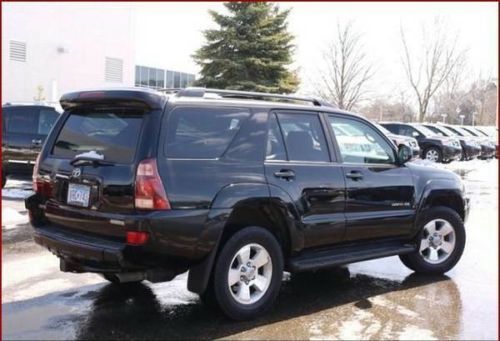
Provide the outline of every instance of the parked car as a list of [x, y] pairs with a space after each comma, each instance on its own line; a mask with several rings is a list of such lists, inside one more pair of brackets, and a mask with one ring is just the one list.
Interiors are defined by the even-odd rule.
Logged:
[[468, 126], [463, 126], [459, 127], [461, 128], [469, 133], [475, 137], [479, 140], [482, 147], [483, 154], [485, 154], [485, 158], [491, 158], [496, 156], [496, 152], [497, 148], [496, 146], [496, 142], [493, 137], [488, 136], [484, 133], [474, 127]]
[[[399, 149], [370, 122], [359, 116], [327, 106], [313, 99], [271, 94], [192, 88], [167, 95], [156, 91], [137, 88], [66, 93], [60, 100], [65, 111], [46, 141], [34, 172], [35, 194], [25, 200], [36, 241], [60, 257], [60, 270], [73, 273], [90, 272], [101, 274], [111, 282], [167, 281], [189, 269], [188, 289], [201, 295], [202, 301], [216, 303], [228, 317], [241, 320], [259, 316], [271, 306], [279, 293], [283, 271], [296, 272], [315, 270], [375, 258], [398, 255], [407, 267], [419, 273], [441, 274], [453, 268], [460, 258], [465, 246], [465, 223], [470, 205], [460, 178], [452, 172], [411, 163], [412, 151], [404, 144]], [[340, 143], [333, 132], [340, 126], [351, 130], [350, 142], [360, 148]]]
[[495, 156], [497, 158], [499, 158], [500, 154], [500, 147], [498, 139], [498, 129], [495, 127], [482, 127], [484, 126], [479, 127], [475, 126], [475, 129], [491, 139], [495, 146], [495, 151], [496, 149]]
[[488, 141], [484, 139], [476, 137], [472, 134], [466, 130], [461, 127], [458, 126], [444, 125], [445, 127], [454, 132], [458, 135], [460, 136], [467, 137], [475, 139], [478, 144], [479, 144], [481, 148], [481, 152], [479, 156], [478, 157], [482, 159], [492, 158], [495, 154], [495, 146], [494, 146]]
[[392, 133], [387, 129], [381, 125], [377, 123], [374, 123], [376, 127], [380, 129], [399, 149], [402, 145], [406, 145], [412, 149], [414, 158], [415, 157], [420, 157], [421, 150], [416, 139], [412, 137], [401, 135], [394, 134]]
[[407, 136], [415, 138], [418, 142], [422, 153], [421, 157], [432, 162], [442, 162], [446, 163], [460, 159], [462, 153], [462, 149], [459, 141], [454, 138], [440, 136], [421, 124], [413, 123], [404, 123], [389, 122], [380, 124], [391, 132], [395, 134]]
[[2, 189], [5, 185], [9, 175], [31, 175], [33, 172], [33, 168], [37, 156], [40, 151], [46, 137], [60, 114], [54, 107], [34, 104], [6, 104], [2, 106], [2, 124], [3, 128], [2, 147]]
[[431, 130], [437, 134], [442, 136], [451, 137], [457, 138], [460, 142], [462, 150], [461, 160], [471, 160], [476, 158], [480, 155], [481, 151], [481, 146], [476, 140], [469, 137], [461, 136], [445, 127], [441, 125], [435, 124], [424, 124], [427, 128]]

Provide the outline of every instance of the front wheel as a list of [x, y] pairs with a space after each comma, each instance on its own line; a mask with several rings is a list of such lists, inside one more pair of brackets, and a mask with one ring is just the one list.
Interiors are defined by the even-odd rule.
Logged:
[[429, 161], [434, 162], [442, 162], [442, 154], [440, 150], [438, 148], [434, 147], [430, 147], [424, 151], [424, 158]]
[[466, 237], [464, 225], [460, 216], [452, 209], [445, 207], [436, 207], [430, 209], [420, 221], [419, 226], [421, 230], [417, 242], [418, 249], [409, 254], [401, 255], [400, 258], [404, 265], [413, 270], [420, 273], [435, 274], [441, 274], [446, 272], [454, 267], [461, 257], [464, 250]]
[[243, 320], [257, 317], [269, 309], [278, 295], [281, 284], [283, 272], [283, 257], [280, 245], [274, 236], [267, 230], [257, 227], [248, 227], [237, 232], [226, 242], [217, 258], [214, 272], [209, 285], [211, 293], [205, 293], [204, 296], [214, 293], [216, 303], [227, 316], [236, 320]]

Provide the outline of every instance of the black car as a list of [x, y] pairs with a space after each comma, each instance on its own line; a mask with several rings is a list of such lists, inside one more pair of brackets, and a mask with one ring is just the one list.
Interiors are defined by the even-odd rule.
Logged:
[[458, 139], [462, 148], [462, 153], [461, 160], [471, 160], [476, 158], [480, 155], [481, 151], [481, 146], [476, 140], [469, 137], [461, 136], [450, 130], [446, 127], [442, 125], [438, 124], [424, 124], [427, 128], [439, 135], [449, 137], [454, 137]]
[[458, 126], [445, 125], [445, 127], [454, 132], [460, 136], [469, 138], [475, 140], [480, 147], [481, 151], [478, 157], [484, 159], [490, 158], [495, 156], [495, 146], [489, 142], [489, 140], [481, 137], [477, 137], [468, 131]]
[[[449, 270], [460, 260], [465, 244], [464, 222], [470, 209], [461, 179], [450, 171], [409, 163], [413, 152], [405, 145], [399, 149], [370, 122], [353, 114], [324, 105], [314, 99], [238, 91], [190, 88], [170, 94], [135, 88], [68, 93], [60, 99], [65, 111], [47, 139], [34, 172], [36, 194], [26, 199], [35, 240], [59, 257], [61, 270], [74, 273], [89, 272], [101, 274], [111, 282], [167, 281], [189, 269], [188, 290], [199, 294], [204, 302], [216, 303], [232, 319], [251, 319], [271, 307], [279, 292], [283, 271], [295, 273], [398, 254], [405, 265], [417, 272], [439, 274]], [[347, 125], [352, 129], [349, 135], [335, 136], [337, 125]]]
[[481, 147], [481, 157], [485, 159], [495, 157], [496, 155], [496, 145], [493, 139], [485, 134], [474, 127], [461, 126], [460, 128], [475, 137], [479, 143]]
[[420, 157], [421, 151], [418, 142], [415, 138], [407, 136], [394, 134], [392, 133], [384, 127], [377, 123], [374, 123], [376, 127], [380, 129], [399, 149], [402, 145], [406, 145], [412, 149], [414, 158], [415, 157]]
[[421, 158], [433, 162], [442, 162], [446, 163], [460, 159], [462, 152], [459, 140], [452, 138], [440, 136], [421, 124], [415, 123], [402, 123], [389, 122], [380, 124], [393, 133], [412, 137], [417, 140], [422, 151]]
[[55, 122], [61, 114], [54, 107], [42, 105], [18, 104], [6, 104], [2, 106], [2, 123], [3, 127], [2, 154], [2, 187], [4, 187], [8, 176], [13, 175], [32, 175], [36, 158], [46, 138]]

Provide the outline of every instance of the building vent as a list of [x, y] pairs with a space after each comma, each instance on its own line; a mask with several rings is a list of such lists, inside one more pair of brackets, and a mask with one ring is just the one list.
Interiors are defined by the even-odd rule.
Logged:
[[106, 57], [105, 60], [105, 81], [108, 82], [115, 82], [122, 83], [123, 81], [123, 61], [122, 59]]
[[26, 61], [26, 43], [24, 42], [17, 41], [11, 40], [10, 43], [10, 52], [9, 57], [10, 55], [10, 60], [24, 62]]

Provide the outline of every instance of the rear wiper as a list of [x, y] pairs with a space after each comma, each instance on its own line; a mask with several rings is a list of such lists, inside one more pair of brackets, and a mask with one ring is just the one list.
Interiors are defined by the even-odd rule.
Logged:
[[88, 157], [81, 156], [77, 156], [69, 163], [73, 166], [82, 166], [91, 165], [95, 167], [100, 166], [113, 166], [114, 164], [113, 162], [105, 161], [101, 159], [99, 159]]

